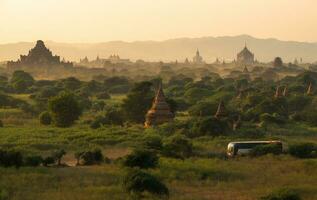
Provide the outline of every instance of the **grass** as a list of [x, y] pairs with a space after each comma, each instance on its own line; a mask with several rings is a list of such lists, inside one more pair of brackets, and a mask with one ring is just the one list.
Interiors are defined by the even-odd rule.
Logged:
[[[242, 157], [233, 159], [224, 159], [220, 156], [213, 156], [225, 154], [227, 143], [234, 140], [255, 140], [251, 137], [243, 137], [233, 134], [229, 136], [215, 137], [208, 136], [192, 139], [194, 150], [198, 156], [184, 160], [171, 159], [162, 157], [158, 168], [149, 171], [160, 178], [170, 189], [170, 200], [206, 200], [210, 199], [225, 200], [254, 200], [269, 193], [273, 190], [284, 187], [295, 188], [305, 200], [317, 199], [317, 159], [298, 159], [285, 155], [276, 156], [270, 155], [257, 158]], [[57, 149], [64, 149], [68, 152], [63, 161], [73, 167], [75, 162], [73, 155], [75, 151], [97, 147], [103, 150], [104, 155], [112, 159], [116, 159], [127, 155], [133, 148], [138, 146], [146, 133], [141, 125], [136, 125], [129, 127], [108, 126], [95, 130], [91, 129], [87, 124], [79, 123], [70, 128], [58, 128], [51, 126], [46, 127], [39, 125], [38, 120], [24, 115], [17, 109], [0, 109], [0, 117], [5, 123], [5, 127], [0, 128], [0, 148], [19, 150], [26, 154], [30, 153], [46, 155]], [[67, 199], [84, 200], [89, 199], [93, 200], [114, 199], [123, 200], [128, 198], [121, 186], [122, 177], [125, 171], [118, 163], [114, 163], [97, 166], [83, 167], [45, 168], [41, 167], [35, 168], [22, 168], [18, 169], [10, 168], [0, 168], [0, 200], [1, 195], [11, 200], [46, 200]], [[268, 127], [269, 134], [259, 139], [279, 139], [288, 144], [299, 142], [310, 142], [317, 143], [317, 128], [304, 124], [288, 124], [281, 126], [272, 126]], [[8, 124], [10, 116], [14, 119], [19, 119], [25, 122], [20, 124], [13, 122]], [[124, 96], [117, 96], [111, 99], [112, 103], [120, 102]]]

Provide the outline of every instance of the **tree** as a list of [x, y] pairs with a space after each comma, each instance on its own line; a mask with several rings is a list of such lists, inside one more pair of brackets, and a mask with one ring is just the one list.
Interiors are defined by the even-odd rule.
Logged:
[[144, 122], [145, 115], [151, 106], [154, 95], [154, 94], [151, 89], [153, 83], [149, 82], [141, 82], [136, 84], [129, 94], [128, 94], [126, 99], [124, 99], [122, 106], [122, 108], [128, 120], [133, 122], [142, 123]]
[[128, 172], [124, 179], [123, 184], [124, 189], [131, 195], [133, 196], [137, 196], [139, 198], [145, 192], [161, 197], [166, 197], [169, 195], [169, 191], [167, 187], [160, 181], [157, 178], [150, 174], [137, 169], [133, 169]]
[[76, 100], [74, 95], [70, 93], [63, 92], [57, 96], [50, 99], [49, 102], [49, 110], [52, 116], [52, 118], [56, 126], [61, 127], [67, 127], [71, 126], [74, 122], [74, 121], [78, 119], [82, 112], [82, 111], [77, 100]]
[[42, 112], [39, 117], [40, 123], [43, 125], [50, 125], [52, 120], [51, 116], [49, 112], [45, 111], [46, 112]]
[[13, 73], [11, 80], [11, 84], [14, 89], [18, 92], [24, 92], [30, 87], [34, 84], [34, 80], [32, 76], [30, 74], [23, 71], [18, 70]]
[[66, 151], [62, 149], [60, 150], [59, 150], [53, 153], [53, 157], [57, 162], [57, 163], [60, 167], [61, 163], [61, 160], [64, 155], [66, 155]]
[[192, 144], [189, 139], [182, 135], [174, 135], [167, 139], [163, 145], [163, 153], [166, 157], [167, 156], [184, 159], [192, 155]]
[[159, 159], [155, 152], [153, 151], [148, 150], [144, 149], [137, 149], [139, 150], [134, 150], [132, 153], [127, 156], [126, 157], [123, 163], [124, 166], [129, 167], [138, 167], [143, 169], [154, 168], [158, 165], [158, 161]]

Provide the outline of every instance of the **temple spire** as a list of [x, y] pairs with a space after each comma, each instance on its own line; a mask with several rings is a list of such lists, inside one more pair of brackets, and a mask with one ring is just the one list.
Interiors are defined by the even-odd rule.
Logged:
[[224, 104], [225, 103], [221, 100], [218, 106], [218, 108], [216, 114], [213, 116], [218, 119], [219, 119], [226, 116], [226, 110]]
[[312, 87], [312, 83], [310, 83], [307, 90], [306, 94], [308, 95], [312, 95], [313, 94]]
[[276, 91], [274, 97], [277, 98], [281, 97], [282, 95], [282, 91], [280, 86], [277, 86]]
[[174, 114], [172, 113], [168, 104], [166, 101], [162, 86], [162, 83], [160, 82], [151, 108], [146, 115], [146, 120], [144, 125], [146, 129], [147, 128], [158, 125], [168, 122], [172, 121], [174, 117]]

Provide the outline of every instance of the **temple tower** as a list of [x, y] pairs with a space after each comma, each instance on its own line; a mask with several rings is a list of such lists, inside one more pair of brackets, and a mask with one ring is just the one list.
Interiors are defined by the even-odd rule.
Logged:
[[306, 94], [308, 95], [312, 95], [313, 94], [312, 87], [312, 83], [310, 83], [307, 90]]
[[219, 119], [226, 116], [226, 110], [224, 104], [223, 100], [222, 102], [221, 100], [220, 103], [219, 103], [217, 111], [215, 115], [213, 116], [218, 119]]
[[286, 85], [283, 92], [283, 96], [286, 97], [288, 94], [288, 89]]
[[163, 94], [162, 84], [160, 84], [159, 89], [158, 89], [154, 100], [151, 109], [147, 112], [146, 116], [146, 120], [144, 125], [146, 129], [147, 128], [150, 128], [148, 127], [159, 125], [167, 122], [171, 122], [174, 118], [174, 114], [171, 112], [170, 108], [165, 99], [164, 92]]
[[280, 86], [279, 85], [276, 89], [276, 91], [274, 97], [277, 98], [284, 96], [283, 95], [282, 91]]

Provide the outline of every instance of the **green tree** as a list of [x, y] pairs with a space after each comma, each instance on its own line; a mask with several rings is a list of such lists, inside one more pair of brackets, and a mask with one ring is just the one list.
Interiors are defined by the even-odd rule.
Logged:
[[50, 125], [52, 120], [51, 116], [49, 112], [45, 111], [46, 112], [42, 112], [39, 117], [40, 123], [43, 125]]
[[56, 126], [61, 127], [68, 127], [72, 125], [79, 117], [81, 115], [82, 111], [77, 100], [76, 100], [74, 95], [70, 93], [63, 92], [57, 96], [50, 99], [49, 102], [49, 110], [52, 116], [52, 118]]
[[10, 81], [13, 88], [18, 92], [24, 92], [30, 87], [34, 84], [34, 80], [32, 76], [28, 73], [18, 70], [20, 71], [15, 71], [12, 76], [11, 81]]
[[154, 96], [154, 94], [151, 88], [153, 83], [149, 82], [141, 82], [136, 84], [135, 84], [134, 88], [128, 94], [126, 99], [124, 99], [122, 106], [123, 111], [124, 111], [126, 116], [129, 121], [140, 123], [144, 123], [145, 115], [150, 107]]

